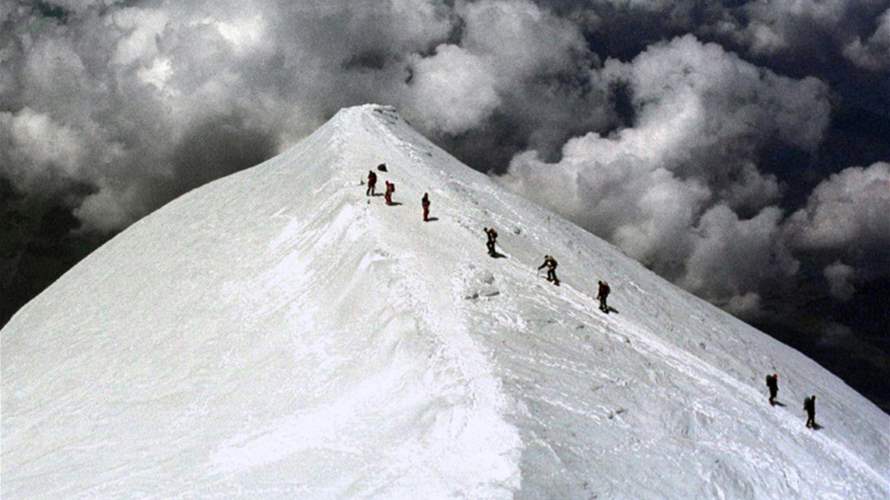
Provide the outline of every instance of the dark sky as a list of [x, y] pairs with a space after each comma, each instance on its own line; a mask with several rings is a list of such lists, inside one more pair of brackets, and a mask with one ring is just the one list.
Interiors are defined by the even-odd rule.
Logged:
[[503, 185], [554, 209], [612, 243], [668, 279], [807, 353], [890, 412], [890, 183], [890, 0], [704, 1], [700, 0], [474, 1], [160, 1], [62, 0], [55, 2], [5, 1], [0, 11], [0, 324], [72, 265], [129, 224], [187, 190], [270, 158], [309, 133], [342, 107], [369, 102], [394, 104], [413, 125], [471, 166], [495, 176]]

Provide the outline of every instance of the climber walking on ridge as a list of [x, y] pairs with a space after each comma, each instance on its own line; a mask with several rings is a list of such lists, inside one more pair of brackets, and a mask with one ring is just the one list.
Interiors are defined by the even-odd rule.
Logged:
[[369, 170], [367, 179], [368, 185], [366, 192], [366, 196], [375, 196], [375, 190], [377, 179], [377, 175], [373, 170]]
[[429, 217], [430, 201], [427, 193], [425, 192], [421, 200], [421, 202], [423, 213], [423, 222], [429, 222]]
[[769, 401], [770, 405], [775, 405], [778, 389], [777, 381], [778, 377], [777, 373], [766, 376], [766, 384], [769, 390]]
[[545, 255], [543, 264], [537, 268], [540, 270], [546, 267], [547, 271], [547, 280], [557, 286], [559, 286], [560, 282], [555, 272], [558, 264], [554, 257], [549, 255]]
[[484, 227], [484, 231], [487, 237], [487, 241], [486, 245], [490, 256], [495, 257], [496, 255], [496, 242], [498, 234], [494, 228], [490, 228]]
[[385, 180], [385, 201], [386, 205], [393, 205], [392, 195], [395, 191], [394, 183]]
[[812, 429], [817, 429], [817, 425], [815, 422], [815, 402], [817, 396], [813, 395], [809, 397], [804, 399], [804, 405], [803, 407], [807, 414], [806, 427]]
[[610, 293], [610, 288], [607, 282], [599, 280], [598, 283], [598, 293], [596, 298], [599, 300], [599, 309], [603, 312], [608, 314], [610, 311], [609, 307], [607, 304], [607, 298]]

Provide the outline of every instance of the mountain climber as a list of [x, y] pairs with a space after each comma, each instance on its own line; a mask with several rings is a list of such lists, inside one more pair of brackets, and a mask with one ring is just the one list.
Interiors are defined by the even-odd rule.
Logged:
[[377, 179], [377, 175], [373, 170], [369, 170], [367, 181], [368, 181], [368, 187], [366, 191], [366, 196], [375, 196], [375, 190]]
[[815, 417], [815, 404], [816, 396], [812, 395], [811, 397], [804, 399], [804, 405], [803, 407], [807, 414], [806, 426], [807, 428], [816, 429], [816, 424], [814, 419]]
[[484, 227], [484, 231], [487, 237], [487, 241], [486, 245], [488, 250], [489, 255], [493, 257], [496, 255], [496, 247], [495, 247], [498, 234], [494, 228], [490, 228]]
[[770, 395], [769, 398], [769, 403], [774, 406], [776, 403], [775, 399], [777, 395], [778, 389], [777, 381], [778, 377], [777, 373], [766, 376], [766, 385], [768, 386]]
[[387, 167], [385, 163], [382, 163], [377, 166], [377, 168], [378, 170], [384, 172], [388, 172]]
[[423, 198], [422, 196], [421, 202], [423, 213], [423, 221], [426, 222], [429, 220], [429, 215], [430, 201], [428, 195], [428, 193], [424, 193]]
[[387, 205], [393, 205], [392, 199], [392, 195], [395, 191], [394, 183], [385, 180], [385, 201]]
[[547, 280], [557, 286], [559, 286], [559, 280], [556, 275], [555, 271], [558, 265], [558, 264], [554, 257], [549, 255], [545, 255], [543, 264], [537, 268], [539, 270], [547, 267]]
[[607, 304], [607, 298], [610, 292], [610, 288], [608, 284], [604, 281], [598, 281], [598, 291], [597, 298], [599, 301], [599, 309], [605, 313], [609, 313], [609, 308]]

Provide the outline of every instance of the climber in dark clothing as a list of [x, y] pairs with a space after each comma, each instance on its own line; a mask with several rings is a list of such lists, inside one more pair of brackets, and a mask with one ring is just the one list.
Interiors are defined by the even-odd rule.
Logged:
[[384, 197], [385, 195], [385, 201], [387, 205], [393, 205], [392, 199], [392, 195], [395, 191], [394, 183], [388, 182], [390, 181], [385, 181], [385, 188], [386, 186]]
[[609, 312], [609, 308], [607, 304], [607, 298], [610, 292], [610, 287], [606, 282], [602, 281], [598, 281], [598, 291], [597, 298], [599, 301], [599, 307], [601, 311], [607, 313]]
[[498, 234], [494, 228], [489, 228], [485, 227], [484, 231], [487, 237], [487, 241], [486, 245], [488, 250], [489, 255], [494, 257], [496, 254], [496, 247], [495, 247]]
[[776, 404], [775, 398], [777, 397], [778, 387], [777, 383], [778, 375], [774, 373], [774, 374], [766, 376], [766, 384], [768, 387], [770, 396], [769, 397], [769, 402], [772, 406]]
[[369, 171], [367, 180], [368, 182], [368, 187], [366, 191], [366, 196], [375, 196], [375, 190], [377, 179], [377, 174], [373, 171]]
[[430, 201], [428, 195], [428, 193], [424, 193], [421, 202], [422, 207], [423, 211], [423, 221], [426, 222], [429, 220], [429, 215]]
[[816, 396], [812, 395], [811, 397], [805, 398], [803, 407], [807, 414], [806, 426], [807, 428], [816, 429], [816, 424], [814, 419], [815, 417], [815, 404]]
[[538, 270], [542, 269], [546, 267], [547, 269], [547, 280], [553, 283], [558, 286], [559, 284], [559, 280], [556, 275], [555, 271], [558, 265], [557, 261], [553, 257], [549, 255], [545, 255], [544, 261], [541, 266], [538, 267]]

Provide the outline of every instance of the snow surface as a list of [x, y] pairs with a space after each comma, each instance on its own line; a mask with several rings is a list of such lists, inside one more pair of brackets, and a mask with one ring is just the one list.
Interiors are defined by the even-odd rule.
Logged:
[[[274, 159], [188, 193], [130, 227], [80, 263], [18, 313], [2, 331], [2, 492], [2, 498], [186, 497], [577, 498], [890, 498], [890, 417], [810, 359], [663, 280], [586, 231], [500, 187], [489, 178], [466, 167], [414, 131], [391, 108], [369, 105], [344, 110], [308, 138]], [[366, 199], [360, 180], [380, 161], [390, 166], [377, 185], [393, 179], [401, 206], [385, 207], [381, 197]], [[562, 287], [551, 286], [535, 270], [546, 252], [558, 258]], [[608, 279], [617, 313], [603, 315], [594, 302], [597, 279]], [[778, 370], [782, 407], [768, 406], [764, 375]], [[818, 432], [804, 428], [802, 399], [816, 393]], [[500, 260], [486, 256], [483, 225], [499, 229]], [[419, 200], [424, 191], [430, 192], [434, 222], [422, 224]]]

